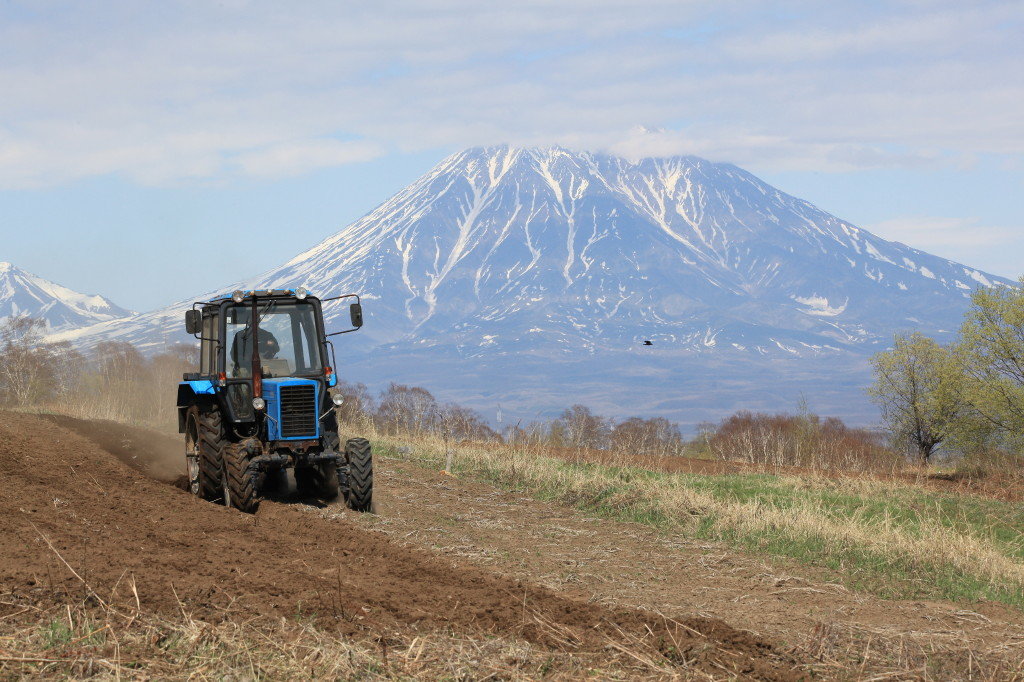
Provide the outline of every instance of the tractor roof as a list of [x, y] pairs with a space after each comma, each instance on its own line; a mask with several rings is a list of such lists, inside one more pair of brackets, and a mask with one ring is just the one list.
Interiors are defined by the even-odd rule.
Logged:
[[300, 286], [298, 289], [278, 289], [256, 290], [237, 290], [231, 293], [216, 297], [207, 302], [209, 304], [220, 303], [224, 301], [240, 298], [243, 300], [251, 298], [255, 296], [259, 298], [294, 298], [299, 300], [303, 300], [310, 296], [309, 292]]

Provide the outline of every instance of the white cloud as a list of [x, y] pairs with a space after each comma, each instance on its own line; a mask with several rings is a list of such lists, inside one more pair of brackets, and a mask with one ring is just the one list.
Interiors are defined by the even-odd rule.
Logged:
[[898, 242], [963, 263], [970, 263], [988, 272], [1016, 279], [1024, 273], [1024, 267], [1021, 263], [1020, 255], [1024, 250], [1024, 226], [1016, 227], [986, 225], [979, 218], [964, 218], [908, 216], [881, 221], [864, 227], [870, 231], [886, 239]]
[[365, 141], [348, 142], [335, 140], [304, 140], [271, 145], [265, 148], [243, 153], [236, 157], [236, 161], [246, 174], [267, 177], [276, 177], [300, 174], [314, 169], [370, 160], [382, 155], [385, 151], [380, 145]]
[[950, 218], [913, 216], [897, 218], [881, 221], [865, 227], [866, 229], [892, 241], [898, 241], [911, 245], [927, 242], [934, 247], [980, 247], [993, 246], [1013, 240], [1024, 240], [1024, 230], [993, 226], [983, 225], [978, 218]]
[[[841, 170], [963, 162], [975, 155], [992, 154], [1016, 162], [1024, 152], [1024, 63], [1019, 37], [1024, 21], [1024, 5], [1013, 3], [902, 2], [878, 8], [854, 2], [812, 3], [806, 0], [772, 4], [711, 0], [579, 1], [478, 3], [467, 0], [297, 4], [236, 0], [218, 5], [190, 0], [152, 5], [119, 0], [89, 7], [73, 2], [2, 6], [0, 20], [0, 188], [52, 184], [93, 175], [121, 172], [148, 184], [243, 174], [289, 174], [368, 159], [388, 148], [417, 149], [497, 143], [562, 143], [637, 154], [694, 153], [717, 159], [787, 169]], [[639, 124], [665, 131], [636, 134]]]
[[924, 150], [910, 152], [887, 149], [882, 146], [851, 142], [820, 142], [755, 133], [745, 129], [716, 128], [687, 133], [682, 131], [653, 130], [640, 126], [605, 146], [608, 151], [632, 159], [646, 157], [685, 154], [723, 159], [742, 164], [767, 164], [774, 170], [801, 170], [809, 168], [819, 171], [840, 172], [873, 167], [895, 166], [909, 167], [934, 165], [939, 159], [937, 154]]

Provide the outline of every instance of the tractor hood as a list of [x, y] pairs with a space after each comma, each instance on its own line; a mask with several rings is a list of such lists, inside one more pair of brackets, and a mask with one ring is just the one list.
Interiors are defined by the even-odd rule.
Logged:
[[319, 413], [323, 398], [320, 392], [324, 391], [321, 381], [297, 378], [285, 378], [277, 379], [269, 378], [262, 381], [262, 397], [266, 403], [267, 425], [267, 441], [284, 440], [312, 440], [320, 437]]

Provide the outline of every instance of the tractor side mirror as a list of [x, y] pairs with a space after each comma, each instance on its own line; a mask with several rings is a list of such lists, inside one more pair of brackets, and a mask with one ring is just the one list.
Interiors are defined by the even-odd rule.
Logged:
[[360, 328], [363, 324], [363, 317], [361, 305], [359, 302], [350, 304], [350, 320], [353, 327]]
[[197, 334], [201, 332], [202, 324], [201, 312], [198, 310], [192, 309], [185, 312], [185, 322], [186, 332], [189, 334]]

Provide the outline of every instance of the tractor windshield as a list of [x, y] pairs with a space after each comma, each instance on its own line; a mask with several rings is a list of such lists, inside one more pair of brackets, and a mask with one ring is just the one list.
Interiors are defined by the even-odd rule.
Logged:
[[[257, 304], [259, 330], [256, 335], [264, 377], [269, 378], [316, 374], [321, 374], [323, 370], [318, 338], [314, 305], [307, 302], [270, 300]], [[252, 350], [253, 346], [252, 305], [228, 306], [226, 313], [226, 375], [231, 378], [249, 378], [252, 373]]]

